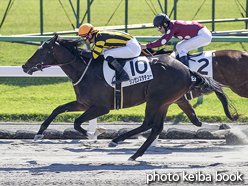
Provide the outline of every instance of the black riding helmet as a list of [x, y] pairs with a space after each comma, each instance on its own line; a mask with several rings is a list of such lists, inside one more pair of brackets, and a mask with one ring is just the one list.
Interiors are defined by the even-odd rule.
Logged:
[[[167, 29], [168, 28], [170, 23], [170, 19], [166, 14], [162, 13], [159, 14], [154, 18], [153, 23], [154, 27], [162, 27], [162, 25], [165, 29], [166, 31]], [[168, 26], [167, 27], [163, 25], [165, 24], [163, 23], [167, 23]]]

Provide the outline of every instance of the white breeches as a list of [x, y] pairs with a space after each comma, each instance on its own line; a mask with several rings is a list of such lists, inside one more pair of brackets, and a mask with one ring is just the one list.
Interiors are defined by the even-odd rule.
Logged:
[[179, 58], [180, 57], [187, 55], [188, 52], [194, 49], [200, 48], [200, 47], [208, 45], [211, 41], [212, 39], [212, 35], [210, 31], [205, 27], [198, 31], [198, 35], [188, 40], [184, 40], [180, 42], [176, 45], [176, 48], [179, 54]]
[[104, 50], [103, 54], [105, 59], [109, 56], [111, 56], [115, 58], [131, 58], [139, 56], [141, 52], [141, 48], [138, 42], [135, 38], [133, 38], [127, 42], [126, 46], [117, 48], [109, 49], [104, 49]]

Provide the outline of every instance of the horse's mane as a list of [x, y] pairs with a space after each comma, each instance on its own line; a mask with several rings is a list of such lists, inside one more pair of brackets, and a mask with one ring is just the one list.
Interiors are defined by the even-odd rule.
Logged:
[[[57, 40], [57, 42], [65, 47], [72, 52], [72, 53], [77, 52], [84, 50], [86, 49], [79, 48], [77, 48], [83, 44], [83, 43], [81, 39], [68, 39], [60, 37], [58, 37]], [[145, 50], [148, 50], [150, 54], [146, 54], [144, 51], [144, 54], [148, 56], [151, 54], [155, 55], [156, 54], [168, 54], [168, 55], [172, 53], [174, 51], [172, 50], [168, 50], [164, 49], [156, 50], [149, 48]]]
[[65, 47], [70, 51], [73, 52], [71, 53], [78, 52], [79, 50], [79, 48], [78, 48], [81, 44], [82, 46], [82, 41], [79, 39], [68, 39], [60, 37], [58, 37], [57, 40], [57, 42]]
[[[80, 55], [80, 52], [83, 51], [89, 51], [89, 50], [81, 48], [78, 47], [84, 44], [81, 39], [68, 39], [60, 37], [58, 37], [56, 41], [57, 42], [68, 49], [70, 52], [77, 56], [78, 55]], [[100, 55], [98, 59], [103, 61], [104, 59], [102, 55]]]
[[[60, 37], [58, 37], [56, 41], [57, 42], [68, 49], [71, 52], [75, 55], [79, 55], [80, 51], [87, 51], [86, 49], [80, 48], [78, 47], [84, 44], [81, 39], [68, 39]], [[169, 55], [174, 51], [172, 50], [168, 50], [164, 49], [156, 50], [149, 48], [145, 50], [149, 51], [148, 52], [147, 54], [144, 50], [141, 54], [142, 57], [142, 55], [149, 56], [152, 54], [152, 55], [165, 54]], [[102, 57], [103, 59], [103, 56]]]

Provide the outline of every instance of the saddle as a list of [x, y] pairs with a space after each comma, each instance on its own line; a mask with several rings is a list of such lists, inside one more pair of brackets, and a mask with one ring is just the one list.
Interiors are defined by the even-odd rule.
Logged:
[[[128, 60], [129, 61], [134, 59], [137, 57], [132, 57], [134, 58], [115, 58], [119, 63], [123, 68]], [[115, 68], [109, 63], [108, 62], [109, 67], [113, 70], [115, 70]]]
[[[194, 58], [202, 55], [204, 53], [202, 52], [198, 52], [200, 53], [192, 54], [187, 53], [188, 60], [190, 60], [195, 62], [197, 61], [192, 58]], [[180, 58], [178, 53], [176, 56], [176, 59], [180, 61]]]
[[153, 56], [162, 54], [166, 54], [169, 55], [174, 52], [173, 50], [169, 50], [163, 49], [157, 50], [157, 51], [151, 48], [146, 48], [148, 49], [143, 49], [141, 53], [141, 56]]
[[[143, 53], [143, 55], [148, 56], [153, 56], [161, 54], [165, 54], [169, 55], [173, 53], [174, 52], [176, 51], [172, 50], [168, 50], [164, 49], [157, 50], [157, 51], [151, 48], [146, 48], [148, 49], [142, 50], [141, 56]], [[189, 60], [196, 61], [193, 59], [192, 58], [200, 56], [204, 53], [202, 52], [198, 52], [200, 53], [192, 54], [187, 53], [187, 56]], [[178, 52], [175, 58], [180, 61], [179, 55]]]

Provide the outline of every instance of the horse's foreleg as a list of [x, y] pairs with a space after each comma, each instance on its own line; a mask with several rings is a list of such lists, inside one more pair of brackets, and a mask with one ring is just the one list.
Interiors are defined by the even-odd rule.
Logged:
[[187, 116], [192, 123], [197, 126], [200, 127], [202, 126], [202, 123], [198, 118], [190, 102], [183, 97], [181, 98], [176, 102], [175, 102], [182, 110]]
[[85, 111], [87, 108], [81, 104], [76, 101], [75, 101], [62, 105], [58, 106], [57, 108], [53, 110], [52, 114], [42, 123], [40, 128], [36, 136], [35, 135], [35, 140], [41, 139], [42, 138], [42, 134], [48, 127], [55, 117], [60, 114], [65, 112], [78, 111]]

